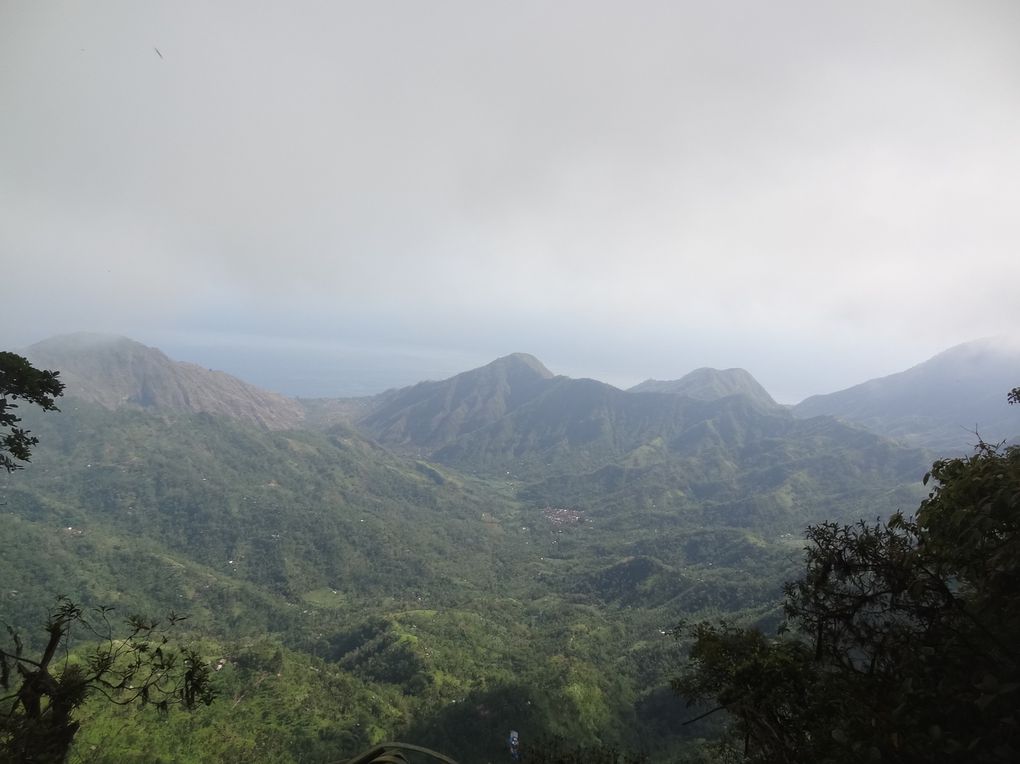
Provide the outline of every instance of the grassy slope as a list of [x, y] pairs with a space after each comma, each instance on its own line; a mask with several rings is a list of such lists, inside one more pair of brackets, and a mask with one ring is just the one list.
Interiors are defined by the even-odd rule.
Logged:
[[576, 518], [563, 522], [519, 480], [466, 477], [449, 468], [394, 457], [350, 431], [270, 433], [206, 415], [157, 417], [139, 412], [109, 412], [70, 401], [63, 413], [29, 421], [42, 443], [31, 467], [5, 483], [6, 543], [0, 549], [0, 568], [4, 573], [3, 617], [28, 635], [42, 619], [41, 604], [57, 593], [130, 612], [175, 609], [191, 614], [190, 627], [211, 661], [226, 657], [220, 701], [194, 715], [125, 714], [104, 704], [90, 704], [77, 751], [83, 761], [335, 760], [383, 737], [405, 737], [475, 761], [499, 756], [506, 729], [517, 727], [528, 741], [553, 734], [580, 742], [675, 750], [681, 707], [662, 703], [662, 689], [673, 670], [676, 647], [665, 633], [677, 620], [745, 609], [749, 618], [773, 618], [779, 582], [792, 568], [793, 547], [774, 533], [702, 525], [705, 496], [656, 507], [674, 474], [623, 482], [635, 490], [588, 494]]

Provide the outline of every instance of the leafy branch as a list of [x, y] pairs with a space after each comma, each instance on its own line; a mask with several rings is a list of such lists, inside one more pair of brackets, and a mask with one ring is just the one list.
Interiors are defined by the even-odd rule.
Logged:
[[[90, 616], [78, 605], [61, 595], [45, 626], [49, 637], [39, 659], [25, 657], [23, 641], [8, 624], [7, 631], [13, 646], [0, 650], [0, 689], [13, 691], [0, 699], [0, 758], [46, 762], [63, 762], [79, 726], [73, 715], [91, 694], [97, 694], [118, 705], [153, 704], [161, 714], [176, 705], [190, 710], [200, 704], [210, 704], [214, 697], [209, 666], [193, 648], [172, 646], [167, 632], [186, 618], [171, 612], [165, 623], [132, 615], [127, 620], [127, 635], [117, 638], [110, 619], [111, 607], [96, 608]], [[80, 655], [69, 649], [76, 629], [93, 646]], [[55, 660], [63, 646], [63, 661]]]

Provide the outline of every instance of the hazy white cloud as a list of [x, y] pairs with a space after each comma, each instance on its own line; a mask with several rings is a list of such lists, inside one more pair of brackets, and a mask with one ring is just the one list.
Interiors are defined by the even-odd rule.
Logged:
[[5, 3], [0, 15], [0, 255], [8, 288], [2, 342], [20, 344], [60, 330], [103, 329], [198, 349], [235, 336], [255, 348], [292, 339], [340, 347], [389, 348], [411, 360], [427, 350], [449, 362], [529, 349], [562, 373], [593, 374], [618, 383], [680, 375], [698, 365], [747, 366], [780, 398], [793, 399], [899, 369], [958, 341], [1020, 328], [1020, 256], [1020, 47], [1020, 6], [1013, 2], [743, 2], [714, 3], [251, 3]]

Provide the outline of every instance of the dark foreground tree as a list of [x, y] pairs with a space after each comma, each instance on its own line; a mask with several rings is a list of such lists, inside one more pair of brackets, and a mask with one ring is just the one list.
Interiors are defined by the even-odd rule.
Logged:
[[775, 638], [722, 623], [698, 625], [681, 631], [694, 639], [686, 673], [674, 681], [674, 689], [688, 701], [731, 712], [746, 759], [764, 762], [1016, 762], [1020, 756], [1020, 447], [1001, 448], [982, 443], [971, 457], [937, 461], [925, 481], [935, 482], [913, 519], [896, 514], [890, 521], [846, 526], [830, 523], [809, 528], [806, 571], [802, 579], [785, 587], [786, 628]]
[[648, 760], [645, 754], [622, 752], [611, 746], [585, 746], [573, 745], [561, 739], [541, 739], [534, 745], [522, 750], [521, 760], [533, 764], [646, 764]]
[[[192, 649], [171, 646], [167, 632], [183, 619], [171, 614], [165, 624], [136, 617], [127, 619], [127, 633], [117, 638], [109, 618], [110, 609], [98, 608], [92, 617], [66, 598], [60, 598], [46, 625], [47, 640], [40, 656], [25, 656], [22, 640], [12, 628], [7, 629], [11, 644], [0, 650], [0, 691], [10, 692], [0, 699], [0, 761], [52, 764], [64, 762], [79, 726], [73, 715], [90, 695], [99, 695], [116, 705], [152, 704], [164, 713], [174, 704], [190, 709], [201, 703], [208, 704], [213, 698], [208, 664]], [[69, 648], [75, 631], [93, 647], [72, 653]]]
[[21, 468], [17, 461], [29, 461], [32, 447], [38, 443], [37, 438], [17, 426], [21, 420], [13, 411], [18, 407], [16, 401], [20, 399], [39, 406], [44, 410], [57, 410], [53, 399], [60, 396], [65, 386], [58, 379], [59, 372], [35, 369], [23, 356], [4, 351], [0, 355], [0, 466], [8, 472]]

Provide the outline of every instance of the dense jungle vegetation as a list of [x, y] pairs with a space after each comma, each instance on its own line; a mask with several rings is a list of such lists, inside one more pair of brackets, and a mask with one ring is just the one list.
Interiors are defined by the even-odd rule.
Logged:
[[[998, 603], [976, 594], [986, 582], [962, 561], [937, 558], [936, 525], [955, 514], [961, 473], [979, 494], [991, 464], [1016, 477], [1016, 451], [982, 451], [970, 460], [942, 462], [932, 471], [937, 487], [914, 519], [846, 527], [858, 518], [911, 510], [924, 495], [918, 454], [820, 420], [803, 425], [744, 404], [698, 405], [699, 422], [677, 413], [683, 432], [631, 437], [622, 447], [588, 417], [588, 454], [578, 461], [565, 446], [577, 432], [543, 424], [544, 441], [528, 435], [540, 426], [501, 429], [460, 468], [448, 449], [441, 461], [383, 447], [350, 425], [273, 431], [217, 415], [104, 408], [69, 396], [58, 413], [20, 412], [38, 442], [29, 468], [9, 475], [3, 486], [5, 543], [0, 545], [1, 613], [30, 653], [44, 649], [55, 595], [67, 595], [84, 610], [113, 607], [111, 620], [178, 612], [174, 642], [202, 657], [216, 700], [194, 712], [113, 704], [96, 692], [79, 707], [71, 762], [340, 761], [383, 739], [407, 739], [470, 762], [504, 760], [506, 731], [516, 728], [536, 761], [553, 750], [630, 751], [657, 761], [728, 761], [746, 754], [764, 761], [793, 761], [826, 735], [842, 750], [895, 757], [905, 750], [893, 729], [871, 730], [869, 720], [915, 695], [939, 697], [934, 665], [945, 655], [939, 642], [917, 670], [926, 680], [884, 696], [863, 685], [809, 722], [789, 709], [804, 687], [824, 700], [852, 685], [825, 684], [859, 668], [858, 621], [817, 616], [807, 603], [850, 608], [838, 597], [869, 596], [856, 577], [878, 554], [895, 557], [906, 615], [892, 618], [903, 633], [876, 653], [887, 685], [917, 632], [914, 598], [961, 615], [939, 625], [957, 655], [976, 642], [959, 621]], [[995, 712], [1016, 687], [973, 684], [966, 670], [954, 678], [964, 700]], [[759, 718], [771, 693], [786, 693], [784, 749], [770, 748]], [[497, 459], [498, 449], [523, 441], [544, 445], [549, 472]], [[934, 738], [948, 752], [986, 750], [945, 721]], [[981, 670], [1003, 677], [995, 642], [1016, 634], [1007, 618], [1000, 633], [980, 644], [989, 657]], [[78, 631], [67, 641], [69, 668], [95, 648], [95, 637]], [[800, 528], [827, 516], [834, 520], [813, 529], [805, 579]], [[975, 550], [1014, 531], [993, 525], [976, 532]], [[943, 567], [920, 584], [906, 577], [930, 564]], [[773, 639], [784, 620], [807, 637]], [[721, 705], [733, 713], [735, 729], [718, 713], [685, 725]], [[726, 625], [675, 630], [676, 623], [720, 622]], [[855, 705], [852, 699], [870, 693], [882, 706]], [[994, 585], [1005, 592], [1011, 571], [1003, 569]], [[834, 756], [829, 745], [813, 748], [822, 758]], [[1015, 518], [1015, 496], [1002, 514]], [[867, 749], [852, 748], [868, 730]], [[908, 724], [937, 724], [914, 715]]]
[[785, 613], [790, 632], [775, 638], [758, 629], [700, 622], [690, 630], [694, 637], [687, 671], [674, 682], [674, 688], [691, 702], [711, 702], [732, 716], [745, 760], [764, 762], [834, 761], [1013, 762], [1020, 754], [1020, 672], [1016, 650], [1020, 628], [1020, 447], [1001, 448], [983, 443], [971, 457], [937, 461], [924, 480], [934, 486], [913, 517], [897, 514], [885, 522], [848, 524], [828, 523], [809, 528], [806, 571], [785, 587]]

